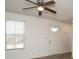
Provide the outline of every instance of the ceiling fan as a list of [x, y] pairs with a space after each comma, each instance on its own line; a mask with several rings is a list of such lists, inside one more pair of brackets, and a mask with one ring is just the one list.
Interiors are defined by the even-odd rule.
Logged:
[[37, 8], [38, 10], [38, 15], [41, 16], [42, 15], [42, 11], [45, 10], [46, 10], [55, 14], [56, 14], [56, 11], [49, 8], [47, 6], [56, 4], [54, 0], [52, 0], [48, 2], [44, 2], [44, 0], [37, 0], [37, 3], [34, 2], [30, 0], [26, 0], [26, 1], [31, 3], [35, 5], [37, 5], [32, 7], [27, 8], [23, 8], [23, 10], [32, 9], [33, 8]]

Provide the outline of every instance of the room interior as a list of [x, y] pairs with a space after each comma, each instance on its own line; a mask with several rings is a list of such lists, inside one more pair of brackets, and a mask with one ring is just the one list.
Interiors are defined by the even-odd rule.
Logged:
[[72, 49], [73, 33], [73, 1], [71, 0], [5, 0], [5, 10], [6, 14], [5, 12], [6, 22], [6, 47], [5, 51], [6, 53], [5, 52], [6, 59], [71, 59], [73, 58], [72, 53]]

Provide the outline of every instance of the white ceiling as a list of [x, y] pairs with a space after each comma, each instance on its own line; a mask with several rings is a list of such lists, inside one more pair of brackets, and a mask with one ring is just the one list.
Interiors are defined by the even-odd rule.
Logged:
[[[54, 14], [47, 11], [43, 11], [43, 15], [41, 17], [52, 19], [59, 20], [59, 21], [72, 22], [73, 18], [73, 0], [53, 0], [56, 2], [56, 6], [54, 8], [53, 5], [47, 7], [51, 7], [49, 8], [57, 10], [57, 14], [55, 16]], [[21, 9], [23, 9], [23, 8], [27, 7], [36, 6], [24, 0], [5, 0], [6, 2], [5, 1], [6, 5], [5, 3], [6, 9], [6, 11], [17, 13], [27, 15], [35, 16], [39, 17], [38, 14], [37, 9], [30, 9], [25, 11]], [[46, 2], [51, 0], [44, 0]], [[35, 0], [31, 0], [35, 2], [37, 1]]]

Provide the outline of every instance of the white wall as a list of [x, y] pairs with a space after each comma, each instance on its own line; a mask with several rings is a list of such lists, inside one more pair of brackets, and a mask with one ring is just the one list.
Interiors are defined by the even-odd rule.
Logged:
[[[26, 16], [18, 14], [6, 12], [6, 21], [7, 19], [14, 20], [24, 20], [26, 23], [26, 36], [25, 43], [25, 47], [24, 49], [12, 50], [6, 50], [6, 59], [31, 59], [31, 58], [44, 56], [56, 54], [69, 52], [71, 51], [71, 47], [72, 43], [71, 43], [72, 41], [71, 36], [72, 38], [71, 33], [71, 24], [67, 24], [62, 22], [59, 22], [54, 20], [50, 20], [42, 18], [38, 17], [40, 18], [30, 16]], [[55, 25], [59, 27], [59, 31], [55, 33], [50, 31], [50, 28], [54, 25]], [[51, 44], [49, 44], [49, 40], [51, 40]]]

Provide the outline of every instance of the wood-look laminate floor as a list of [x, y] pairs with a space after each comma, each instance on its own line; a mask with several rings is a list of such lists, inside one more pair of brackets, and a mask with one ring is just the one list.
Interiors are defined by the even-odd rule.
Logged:
[[32, 58], [35, 59], [72, 59], [71, 54], [72, 53], [64, 53], [66, 54], [61, 54], [48, 56], [44, 57], [36, 58]]

